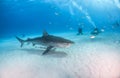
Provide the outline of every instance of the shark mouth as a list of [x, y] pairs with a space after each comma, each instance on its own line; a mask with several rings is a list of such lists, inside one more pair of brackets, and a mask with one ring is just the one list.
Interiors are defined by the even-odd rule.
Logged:
[[67, 48], [71, 46], [71, 44], [69, 43], [65, 43], [61, 44], [58, 44], [58, 47], [65, 48]]

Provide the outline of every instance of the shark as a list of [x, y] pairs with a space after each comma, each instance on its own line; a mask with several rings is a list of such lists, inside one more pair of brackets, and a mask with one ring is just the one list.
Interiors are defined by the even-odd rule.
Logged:
[[70, 40], [66, 39], [62, 37], [51, 35], [49, 34], [45, 31], [44, 31], [42, 36], [33, 38], [29, 38], [25, 40], [22, 39], [16, 36], [15, 36], [17, 40], [21, 43], [21, 47], [23, 47], [24, 43], [32, 43], [34, 47], [36, 45], [41, 45], [46, 47], [45, 51], [41, 54], [44, 55], [48, 53], [48, 51], [49, 53], [51, 49], [54, 48], [65, 48], [70, 47], [73, 43], [74, 45], [74, 42]]

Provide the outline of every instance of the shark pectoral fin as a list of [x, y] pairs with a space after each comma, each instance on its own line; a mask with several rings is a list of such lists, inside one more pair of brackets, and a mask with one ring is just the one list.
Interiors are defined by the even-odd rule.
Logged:
[[54, 46], [48, 46], [47, 49], [41, 54], [43, 55], [47, 54], [53, 47]]
[[24, 44], [22, 42], [20, 46], [22, 48]]

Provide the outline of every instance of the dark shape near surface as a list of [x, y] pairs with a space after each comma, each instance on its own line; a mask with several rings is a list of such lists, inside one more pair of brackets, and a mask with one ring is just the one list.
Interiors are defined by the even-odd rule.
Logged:
[[43, 32], [43, 36], [34, 38], [29, 38], [26, 40], [20, 39], [20, 38], [16, 36], [16, 39], [21, 43], [21, 47], [23, 47], [24, 43], [28, 42], [26, 43], [31, 43], [34, 45], [32, 46], [38, 45], [42, 45], [46, 47], [47, 47], [45, 51], [44, 50], [43, 55], [47, 54], [52, 48], [56, 47], [57, 49], [57, 47], [62, 48], [66, 48], [72, 46], [70, 45], [75, 43], [72, 41], [61, 37], [50, 35], [45, 31]]

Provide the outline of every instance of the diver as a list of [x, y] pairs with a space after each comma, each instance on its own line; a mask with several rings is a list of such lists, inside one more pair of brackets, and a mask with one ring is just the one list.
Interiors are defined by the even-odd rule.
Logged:
[[77, 35], [83, 35], [83, 32], [82, 27], [81, 29], [79, 26]]
[[102, 32], [97, 28], [94, 28], [94, 29], [91, 33], [92, 36], [89, 38], [94, 38], [100, 33]]
[[99, 34], [100, 32], [101, 31], [97, 28], [96, 28], [91, 32], [92, 33], [90, 34], [95, 36]]

